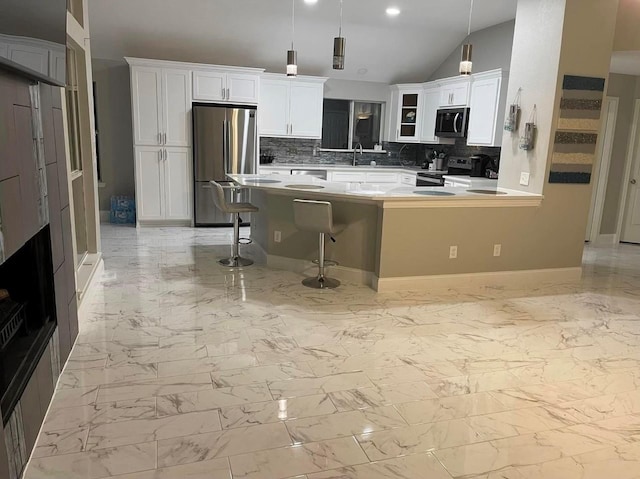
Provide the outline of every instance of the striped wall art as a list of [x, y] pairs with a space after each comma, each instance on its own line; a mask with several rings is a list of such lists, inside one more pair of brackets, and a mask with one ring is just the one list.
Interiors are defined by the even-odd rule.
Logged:
[[560, 107], [560, 116], [556, 132], [549, 179], [549, 183], [566, 183], [589, 184], [595, 158], [601, 112], [604, 94], [605, 79], [588, 77], [565, 75], [563, 83], [563, 92]]

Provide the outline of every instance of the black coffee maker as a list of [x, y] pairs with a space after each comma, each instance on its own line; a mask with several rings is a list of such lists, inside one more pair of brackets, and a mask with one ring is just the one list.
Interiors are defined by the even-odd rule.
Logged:
[[470, 157], [472, 164], [472, 168], [470, 174], [471, 177], [485, 177], [487, 170], [494, 165], [494, 161], [492, 157], [484, 154], [479, 154]]

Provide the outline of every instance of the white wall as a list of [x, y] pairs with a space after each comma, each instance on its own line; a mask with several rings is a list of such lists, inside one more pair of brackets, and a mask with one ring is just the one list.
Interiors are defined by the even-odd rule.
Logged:
[[124, 195], [133, 197], [135, 192], [134, 179], [133, 142], [129, 71], [127, 63], [104, 60], [94, 59], [92, 63], [96, 92], [96, 109], [98, 120], [98, 143], [100, 159], [102, 186], [98, 189], [99, 201], [99, 210], [104, 211], [110, 209], [110, 196], [115, 195]]
[[[505, 70], [510, 70], [511, 58], [513, 43], [515, 21], [510, 21], [472, 33], [469, 40], [473, 47], [473, 72], [479, 72], [501, 68]], [[461, 57], [461, 50], [462, 44], [467, 42], [467, 40], [458, 46], [430, 77], [430, 81], [459, 75], [459, 65]]]
[[388, 84], [384, 83], [344, 80], [334, 79], [330, 79], [325, 83], [324, 92], [325, 98], [354, 100], [376, 102], [390, 102], [390, 88]]

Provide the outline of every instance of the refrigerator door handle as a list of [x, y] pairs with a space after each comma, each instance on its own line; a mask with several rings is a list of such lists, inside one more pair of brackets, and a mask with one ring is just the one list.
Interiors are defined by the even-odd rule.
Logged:
[[222, 122], [223, 132], [223, 162], [224, 172], [226, 173], [228, 170], [228, 152], [229, 148], [228, 141], [228, 136], [227, 131], [228, 129], [227, 122], [226, 120]]

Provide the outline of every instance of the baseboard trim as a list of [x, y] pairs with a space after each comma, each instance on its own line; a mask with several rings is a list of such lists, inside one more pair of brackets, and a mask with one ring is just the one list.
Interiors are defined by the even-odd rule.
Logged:
[[614, 245], [620, 242], [616, 234], [600, 234], [600, 236], [599, 234], [594, 242], [594, 244], [599, 245]]
[[90, 276], [83, 289], [77, 291], [78, 295], [78, 316], [80, 317], [83, 312], [83, 307], [87, 304], [93, 293], [95, 284], [102, 275], [104, 271], [104, 261], [101, 253], [98, 261], [93, 266]]
[[[269, 267], [291, 271], [308, 276], [313, 276], [317, 274], [317, 265], [308, 260], [296, 259], [273, 255], [266, 254], [266, 264]], [[374, 273], [353, 268], [338, 265], [334, 266], [327, 266], [327, 276], [329, 276], [344, 281], [373, 287]]]
[[379, 292], [445, 289], [458, 287], [501, 286], [522, 286], [537, 285], [547, 283], [562, 283], [579, 281], [582, 275], [582, 267], [575, 267], [571, 268], [561, 268], [530, 270], [457, 274], [402, 277], [394, 278], [379, 278], [374, 275], [372, 287]]

